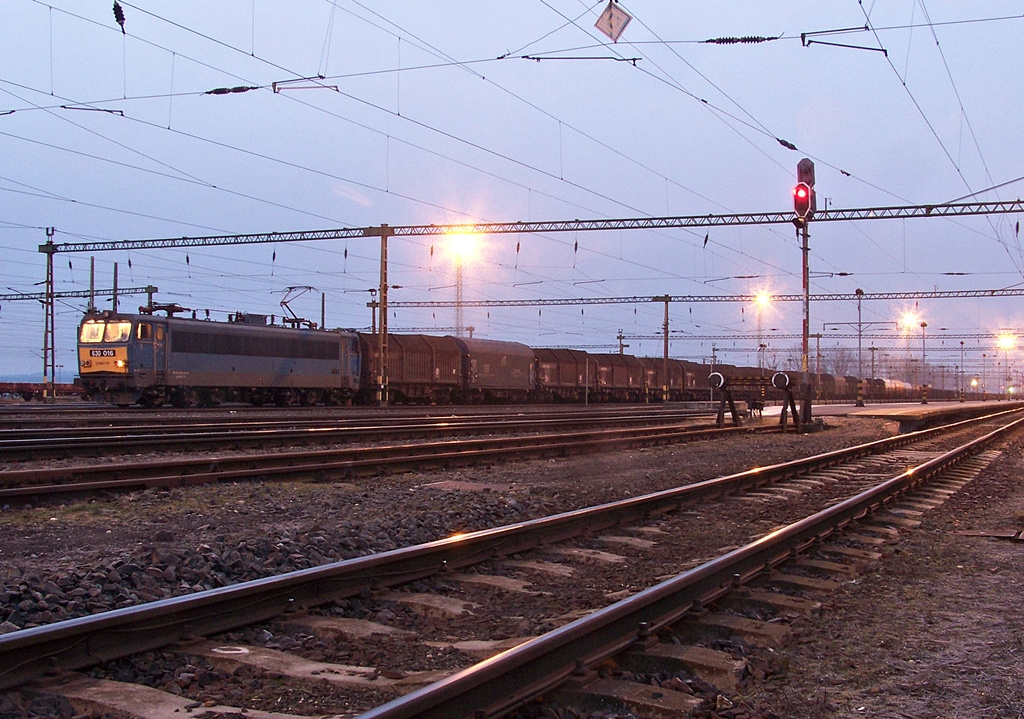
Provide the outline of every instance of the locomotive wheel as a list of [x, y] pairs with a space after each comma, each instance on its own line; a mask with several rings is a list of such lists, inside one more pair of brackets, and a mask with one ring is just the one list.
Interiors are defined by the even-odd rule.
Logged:
[[143, 392], [138, 401], [141, 406], [145, 408], [158, 408], [162, 406], [166, 403], [166, 392], [159, 390], [149, 390]]
[[279, 407], [286, 407], [294, 403], [294, 393], [289, 389], [283, 389], [274, 394], [274, 404]]
[[198, 404], [203, 407], [215, 407], [220, 405], [222, 401], [222, 396], [219, 390], [215, 389], [207, 389], [199, 391], [198, 396]]
[[183, 409], [193, 406], [198, 403], [198, 396], [196, 390], [189, 388], [185, 388], [175, 391], [171, 398], [171, 404], [176, 408]]
[[303, 406], [314, 406], [319, 404], [321, 398], [319, 390], [313, 389], [308, 389], [301, 392], [300, 397], [300, 404]]

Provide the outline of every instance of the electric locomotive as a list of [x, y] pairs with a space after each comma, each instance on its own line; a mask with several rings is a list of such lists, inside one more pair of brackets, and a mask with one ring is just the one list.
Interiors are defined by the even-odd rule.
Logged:
[[226, 401], [239, 401], [259, 405], [272, 402], [278, 405], [323, 403], [331, 405], [348, 402], [360, 386], [360, 356], [356, 333], [268, 325], [266, 315], [237, 313], [224, 322], [174, 317], [175, 308], [167, 308], [167, 318], [145, 313], [141, 314], [126, 314], [108, 311], [87, 314], [79, 327], [79, 382], [90, 398], [121, 406], [136, 404], [155, 408], [169, 402], [178, 408], [196, 405], [212, 406]]

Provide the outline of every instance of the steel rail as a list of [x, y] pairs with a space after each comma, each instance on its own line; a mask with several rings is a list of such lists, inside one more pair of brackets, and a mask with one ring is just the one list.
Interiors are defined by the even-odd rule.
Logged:
[[[132, 429], [159, 421], [178, 428], [257, 425], [280, 426], [302, 426], [317, 423], [345, 426], [371, 423], [398, 424], [443, 420], [451, 422], [522, 417], [555, 418], [571, 416], [605, 417], [647, 415], [656, 416], [673, 414], [682, 418], [701, 413], [700, 409], [685, 409], [668, 404], [592, 403], [588, 405], [504, 405], [500, 407], [475, 405], [421, 405], [378, 407], [322, 407], [290, 408], [237, 406], [225, 405], [211, 408], [157, 409], [41, 405], [25, 410], [7, 406], [0, 407], [0, 437], [32, 436], [41, 425], [57, 433], [61, 427], [82, 431], [119, 427]], [[705, 400], [692, 404], [710, 405]]]
[[[35, 470], [18, 470], [0, 473], [0, 483], [12, 485], [0, 489], [0, 499], [20, 499], [44, 495], [51, 496], [110, 490], [129, 491], [154, 487], [186, 486], [230, 481], [294, 479], [300, 477], [378, 473], [383, 470], [410, 469], [426, 465], [451, 466], [507, 457], [542, 456], [555, 453], [564, 455], [588, 450], [605, 451], [636, 446], [696, 441], [739, 432], [778, 432], [778, 426], [713, 428], [672, 425], [665, 427], [579, 432], [491, 439], [456, 440], [395, 446], [264, 454], [191, 460], [164, 460], [127, 465], [95, 465]], [[83, 477], [128, 474], [135, 472], [135, 476], [88, 480]], [[70, 480], [60, 483], [42, 484], [71, 476]]]
[[562, 683], [581, 667], [590, 667], [645, 640], [647, 636], [769, 570], [849, 524], [867, 516], [1024, 424], [1024, 417], [894, 477], [855, 496], [619, 602], [363, 714], [356, 719], [449, 719], [498, 716]]
[[[381, 471], [428, 465], [454, 465], [509, 456], [577, 453], [587, 449], [598, 451], [644, 444], [694, 441], [737, 432], [777, 431], [778, 426], [710, 428], [679, 423], [651, 428], [647, 427], [506, 437], [444, 440], [384, 446], [337, 448], [239, 455], [216, 455], [193, 458], [171, 458], [125, 463], [109, 463], [1, 471], [0, 476], [0, 499], [21, 499], [44, 495], [51, 496], [101, 491], [129, 491], [154, 487], [196, 485], [226, 481], [281, 480], [302, 477], [318, 479], [328, 476], [377, 473]], [[988, 411], [983, 406], [973, 411]]]
[[178, 424], [153, 427], [118, 427], [104, 433], [95, 428], [52, 429], [41, 433], [28, 430], [0, 430], [0, 459], [61, 455], [88, 450], [91, 454], [105, 454], [112, 450], [124, 451], [129, 448], [224, 445], [246, 445], [291, 442], [344, 442], [401, 437], [431, 437], [441, 435], [511, 433], [568, 427], [634, 426], [638, 424], [654, 425], [672, 423], [679, 424], [680, 414], [643, 414], [635, 416], [579, 416], [488, 419], [466, 418], [422, 419], [394, 424], [371, 421], [338, 424], [321, 421], [302, 423], [308, 426], [298, 426], [293, 422], [278, 422], [279, 426], [267, 426], [268, 423], [249, 422], [244, 426], [224, 424]]
[[[935, 436], [948, 428], [938, 428], [888, 438], [803, 459], [786, 462], [637, 497], [501, 527], [468, 533], [428, 543], [248, 582], [0, 635], [0, 690], [9, 689], [50, 673], [82, 668], [200, 636], [227, 631], [291, 611], [315, 607], [369, 589], [394, 586], [445, 571], [605, 529], [697, 502], [757, 487], [806, 472]], [[964, 426], [982, 421], [975, 418], [949, 427]]]

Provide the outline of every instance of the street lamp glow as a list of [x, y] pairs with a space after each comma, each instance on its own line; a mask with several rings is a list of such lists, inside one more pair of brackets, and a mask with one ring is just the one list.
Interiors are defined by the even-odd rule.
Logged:
[[476, 254], [478, 247], [478, 236], [474, 235], [454, 233], [447, 235], [447, 250], [454, 261], [456, 290], [455, 317], [455, 335], [462, 338], [464, 325], [463, 308], [463, 277], [464, 267]]
[[998, 348], [1004, 350], [1012, 350], [1015, 346], [1016, 337], [1011, 334], [1001, 334], [998, 338]]
[[912, 312], [905, 312], [898, 321], [900, 329], [905, 333], [913, 332], [916, 328], [920, 326], [920, 320], [917, 314]]
[[758, 365], [761, 374], [763, 375], [764, 371], [764, 355], [766, 348], [763, 338], [762, 326], [763, 326], [762, 314], [769, 306], [771, 302], [771, 294], [766, 290], [762, 289], [757, 292], [754, 298], [754, 302], [756, 310], [757, 326], [757, 339], [758, 347], [757, 351]]
[[463, 263], [471, 259], [476, 256], [479, 246], [479, 241], [477, 235], [459, 234], [451, 234], [447, 236], [447, 250], [450, 256], [458, 263]]

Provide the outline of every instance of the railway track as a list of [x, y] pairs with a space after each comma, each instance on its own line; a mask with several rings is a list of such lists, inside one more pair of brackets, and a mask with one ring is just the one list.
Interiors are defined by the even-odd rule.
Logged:
[[432, 417], [494, 419], [511, 416], [557, 417], [586, 412], [593, 416], [609, 416], [651, 413], [709, 414], [715, 412], [704, 403], [659, 405], [645, 404], [592, 404], [584, 406], [573, 404], [483, 405], [391, 405], [385, 408], [358, 406], [336, 407], [254, 407], [247, 405], [226, 405], [208, 408], [113, 409], [102, 405], [77, 403], [72, 405], [0, 406], [0, 430], [94, 427], [150, 427], [162, 423], [178, 424], [209, 423], [229, 425], [251, 423], [312, 423], [356, 421], [414, 421]]
[[[197, 677], [205, 673], [210, 685], [252, 684], [250, 694], [281, 696], [280, 684], [297, 683], [303, 696], [328, 698], [318, 713], [366, 711], [365, 718], [494, 716], [560, 686], [557, 701], [584, 701], [604, 695], [654, 711], [682, 711], [701, 698], [705, 685], [726, 686], [738, 661], [688, 647], [693, 638], [721, 631], [765, 642], [776, 641], [788, 615], [813, 610], [813, 602], [780, 590], [797, 586], [805, 593], [829, 584], [813, 573], [853, 574], [882, 544], [913, 525], [915, 516], [935, 508], [974, 472], [987, 447], [1016, 430], [1021, 421], [1004, 418], [1000, 429], [985, 426], [994, 419], [959, 423], [955, 450], [942, 450], [940, 432], [923, 432], [627, 500], [212, 591], [0, 636], [0, 687], [9, 688], [45, 676], [145, 652], [150, 653], [89, 678], [62, 676], [37, 685], [37, 689], [124, 710], [144, 704], [186, 711], [200, 707], [211, 716], [239, 710], [194, 698], [212, 694]], [[677, 677], [679, 691], [662, 691], [609, 678], [601, 663], [611, 657], [638, 676], [687, 664], [693, 681]], [[157, 661], [152, 651], [171, 646], [169, 682], [192, 695], [185, 697], [110, 681], [110, 676], [137, 675]], [[784, 525], [765, 533], [751, 516], [767, 507]], [[392, 665], [368, 667], [336, 660], [354, 656], [391, 657]], [[761, 606], [759, 623], [734, 604]], [[471, 659], [509, 648], [498, 656], [468, 667]], [[672, 577], [651, 587], [651, 576]]]
[[692, 422], [708, 413], [678, 410], [642, 410], [631, 412], [566, 412], [546, 413], [428, 416], [405, 416], [399, 415], [356, 417], [256, 419], [251, 415], [204, 420], [154, 422], [152, 417], [144, 424], [117, 424], [99, 427], [75, 427], [51, 426], [0, 430], [0, 462], [47, 458], [96, 457], [144, 452], [223, 447], [240, 448], [339, 443], [377, 442], [413, 438], [430, 438], [646, 426], [657, 426]]
[[0, 471], [0, 502], [108, 491], [128, 491], [156, 487], [168, 487], [248, 480], [297, 480], [328, 481], [352, 476], [435, 467], [451, 467], [501, 459], [556, 456], [693, 441], [737, 433], [780, 431], [776, 426], [703, 428], [679, 422], [612, 429], [581, 430], [571, 422], [559, 432], [535, 432], [543, 426], [532, 420], [516, 427], [535, 433], [505, 436], [447, 440], [378, 446], [210, 455], [190, 455], [171, 458], [119, 461]]

